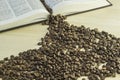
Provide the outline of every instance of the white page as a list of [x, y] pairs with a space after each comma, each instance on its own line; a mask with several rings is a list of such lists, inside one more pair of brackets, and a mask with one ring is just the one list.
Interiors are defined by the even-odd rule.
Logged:
[[0, 0], [0, 21], [2, 21], [8, 19], [15, 17], [14, 16], [11, 9], [10, 8], [6, 1], [7, 0]]
[[47, 5], [51, 6], [49, 7], [52, 8], [56, 5], [62, 2], [71, 2], [71, 4], [74, 2], [85, 2], [96, 1], [94, 0], [51, 0], [53, 1], [49, 0], [45, 0], [46, 4], [47, 2]]
[[45, 9], [42, 3], [38, 0], [7, 0], [9, 4], [16, 16], [19, 16], [32, 11], [32, 10], [41, 9]]
[[19, 16], [31, 11], [32, 10], [30, 6], [27, 4], [26, 0], [7, 0], [15, 15], [18, 16]]
[[27, 0], [28, 4], [30, 5], [33, 10], [38, 9], [45, 9], [45, 8], [41, 2], [39, 1], [41, 0]]
[[110, 5], [110, 3], [106, 0], [51, 0], [53, 1], [49, 0], [45, 0], [46, 4], [53, 10], [53, 14], [61, 14], [66, 15], [73, 14], [79, 12], [81, 12], [94, 9], [106, 6]]
[[[26, 24], [32, 23], [37, 21], [34, 21], [34, 20], [39, 18], [39, 21], [43, 20], [43, 18], [45, 19], [48, 17], [46, 16], [50, 14], [49, 13], [45, 8], [40, 0], [0, 0], [0, 30], [1, 30], [14, 27], [19, 26]], [[13, 23], [16, 22], [18, 23], [16, 24], [15, 25], [15, 26], [11, 24]], [[8, 24], [10, 24], [13, 26], [11, 26], [7, 25], [10, 27], [4, 26]], [[20, 24], [17, 22], [22, 21]], [[26, 20], [28, 21], [23, 21]]]
[[46, 4], [51, 8], [52, 8], [56, 5], [65, 0], [45, 0]]
[[24, 15], [28, 14], [27, 15], [29, 16], [28, 12], [29, 13], [34, 13], [34, 11], [37, 12], [35, 10], [39, 9], [38, 13], [39, 11], [40, 13], [40, 9], [42, 14], [43, 10], [44, 10], [44, 12], [48, 13], [44, 6], [43, 5], [39, 0], [0, 0], [0, 18], [0, 23], [4, 23], [2, 22], [1, 21], [3, 21], [16, 18], [21, 17], [26, 17]]

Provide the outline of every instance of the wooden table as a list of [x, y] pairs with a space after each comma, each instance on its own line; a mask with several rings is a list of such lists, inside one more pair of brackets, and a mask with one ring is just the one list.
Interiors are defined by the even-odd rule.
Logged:
[[[24, 27], [17, 29], [1, 33], [0, 34], [0, 59], [3, 59], [5, 57], [9, 57], [11, 55], [18, 55], [19, 52], [25, 51], [29, 49], [31, 49], [38, 48], [37, 44], [40, 40], [40, 38], [44, 37], [47, 31], [47, 27], [49, 26], [44, 26], [39, 23], [34, 25]], [[87, 27], [94, 28], [98, 28], [99, 30], [103, 30], [115, 35], [115, 36], [120, 37], [120, 1], [118, 0], [109, 0], [113, 5], [113, 6], [97, 10], [85, 13], [75, 15], [71, 16], [68, 17], [67, 20], [69, 23], [80, 26], [81, 25], [85, 25]], [[120, 76], [119, 75], [115, 78], [111, 78], [105, 80], [120, 80]]]

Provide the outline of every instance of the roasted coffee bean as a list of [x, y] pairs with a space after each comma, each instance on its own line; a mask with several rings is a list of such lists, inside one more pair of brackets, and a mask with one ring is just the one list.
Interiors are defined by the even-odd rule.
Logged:
[[84, 78], [82, 78], [82, 80], [87, 80]]
[[89, 80], [100, 80], [100, 77], [98, 75], [94, 74], [90, 74], [88, 77]]
[[119, 70], [118, 68], [117, 73], [120, 74], [120, 69]]
[[[115, 77], [116, 73], [120, 74], [120, 38], [116, 38], [115, 36], [104, 31], [100, 32], [97, 28], [93, 29], [87, 28], [83, 25], [79, 26], [71, 25], [66, 21], [65, 22], [66, 17], [64, 16], [58, 15], [56, 16], [50, 15], [48, 20], [43, 23], [49, 25], [48, 30], [48, 31], [45, 36], [46, 37], [41, 38], [40, 42], [37, 44], [40, 46], [39, 49], [28, 50], [23, 52], [19, 53], [19, 56], [17, 56], [11, 55], [10, 58], [4, 58], [4, 60], [0, 60], [0, 77], [4, 80], [78, 80], [76, 79], [83, 76], [87, 76], [89, 80], [105, 80], [106, 77]], [[85, 78], [81, 79], [85, 80]]]
[[5, 60], [3, 61], [8, 61], [8, 57], [7, 57], [3, 59]]

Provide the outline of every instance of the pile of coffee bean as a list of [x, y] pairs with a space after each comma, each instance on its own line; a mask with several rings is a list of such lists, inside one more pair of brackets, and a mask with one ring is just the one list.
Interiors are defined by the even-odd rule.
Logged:
[[[0, 61], [0, 77], [4, 80], [76, 80], [80, 77], [85, 76], [87, 76], [89, 80], [105, 80], [106, 77], [114, 77], [117, 75], [115, 74], [120, 74], [120, 38], [116, 38], [115, 36], [104, 31], [98, 31], [98, 29], [93, 29], [87, 28], [82, 25], [80, 26], [70, 25], [66, 20], [65, 22], [66, 17], [64, 16], [59, 15], [55, 16], [49, 15], [49, 20], [44, 23], [49, 25], [48, 30], [48, 31], [43, 39], [42, 37], [41, 40], [38, 44], [40, 46], [39, 49], [34, 49], [19, 53], [19, 56], [15, 56], [11, 55], [10, 58], [3, 58], [5, 59]], [[84, 77], [82, 80], [86, 80]]]

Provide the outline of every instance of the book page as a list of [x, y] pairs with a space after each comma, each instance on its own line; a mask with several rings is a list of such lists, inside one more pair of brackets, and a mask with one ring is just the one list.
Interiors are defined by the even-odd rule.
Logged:
[[48, 12], [43, 5], [39, 0], [0, 0], [0, 25], [6, 24], [7, 23], [11, 23], [17, 20], [22, 19], [26, 17], [28, 17], [32, 15], [40, 13], [38, 14], [42, 13], [41, 14], [43, 13], [44, 15], [45, 13], [48, 14]]
[[49, 0], [45, 0], [46, 4], [51, 8], [52, 8], [56, 5], [62, 2], [68, 2], [72, 4], [73, 3], [78, 3], [81, 2], [79, 3], [83, 2], [81, 3], [86, 2], [84, 3], [88, 2], [86, 3], [93, 1], [97, 1], [95, 0], [51, 0], [53, 1]]
[[20, 16], [21, 15], [29, 12], [33, 10], [40, 9], [45, 9], [41, 2], [38, 0], [7, 0], [9, 4], [16, 16]]
[[53, 1], [49, 0], [45, 0], [46, 4], [51, 8], [52, 8], [56, 5], [62, 2], [71, 1], [72, 1], [71, 3], [71, 5], [73, 1], [74, 2], [78, 1], [77, 2], [81, 1], [79, 2], [83, 1], [82, 2], [86, 1], [90, 1], [91, 0], [51, 0]]
[[76, 13], [81, 12], [92, 10], [100, 8], [111, 5], [107, 0], [51, 0], [53, 1], [49, 0], [45, 0], [46, 4], [52, 9], [53, 14], [56, 14], [54, 15], [59, 14], [68, 15]]
[[39, 1], [41, 0], [27, 0], [28, 4], [30, 5], [33, 10], [38, 9], [45, 9], [45, 8], [41, 2]]
[[0, 21], [2, 21], [8, 19], [15, 17], [14, 16], [9, 6], [6, 1], [7, 0], [0, 0]]
[[27, 0], [7, 0], [9, 5], [12, 9], [15, 15], [15, 16], [19, 16], [31, 11], [32, 9], [31, 8], [26, 1]]
[[49, 0], [45, 0], [45, 3], [51, 8], [52, 8], [56, 5], [65, 0], [51, 0], [53, 1]]
[[0, 0], [0, 30], [2, 30], [15, 27], [21, 26], [23, 25], [32, 23], [40, 21], [47, 19], [47, 17], [49, 14], [49, 13], [44, 6], [40, 0]]
[[43, 5], [39, 0], [0, 0], [0, 21], [2, 21], [7, 20], [12, 18], [16, 18], [27, 13], [32, 12], [35, 10], [39, 9], [40, 10], [41, 9], [46, 11], [46, 10]]

